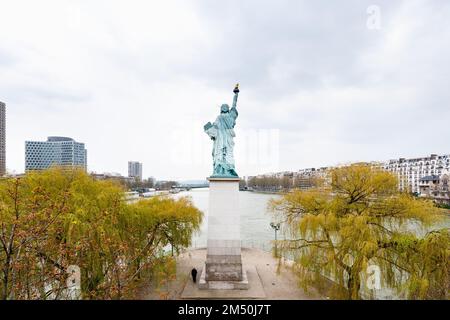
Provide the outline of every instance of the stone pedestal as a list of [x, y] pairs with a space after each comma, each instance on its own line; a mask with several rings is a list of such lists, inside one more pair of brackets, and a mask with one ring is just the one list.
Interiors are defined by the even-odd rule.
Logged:
[[239, 206], [238, 201], [239, 193], [239, 178], [221, 178], [209, 177], [210, 187], [208, 225], [207, 254], [207, 259], [200, 278], [199, 284], [199, 288], [204, 289], [248, 289], [248, 282], [242, 266], [241, 251], [240, 222]]

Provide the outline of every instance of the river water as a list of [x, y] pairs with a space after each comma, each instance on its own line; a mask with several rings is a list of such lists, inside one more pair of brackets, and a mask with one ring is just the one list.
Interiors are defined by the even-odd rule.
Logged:
[[[270, 226], [273, 216], [267, 208], [269, 200], [275, 198], [281, 197], [275, 194], [268, 194], [245, 191], [239, 191], [239, 208], [241, 216], [241, 238], [243, 247], [259, 248], [270, 252], [272, 244], [271, 241], [274, 240], [274, 231]], [[192, 247], [197, 248], [206, 247], [207, 237], [207, 224], [209, 200], [209, 188], [200, 188], [178, 193], [173, 196], [177, 198], [187, 196], [191, 197], [193, 204], [205, 214], [200, 232], [193, 237]], [[450, 228], [450, 215], [446, 215], [448, 216], [436, 227], [441, 228]], [[423, 233], [423, 231], [415, 230], [419, 233]], [[279, 238], [283, 238], [281, 234]]]

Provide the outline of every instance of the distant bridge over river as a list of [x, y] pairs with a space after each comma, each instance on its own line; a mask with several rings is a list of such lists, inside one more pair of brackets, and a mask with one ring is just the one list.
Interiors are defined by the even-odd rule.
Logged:
[[184, 189], [188, 190], [198, 188], [207, 188], [209, 187], [209, 183], [207, 182], [203, 182], [205, 183], [181, 183], [175, 186], [172, 186], [173, 189]]

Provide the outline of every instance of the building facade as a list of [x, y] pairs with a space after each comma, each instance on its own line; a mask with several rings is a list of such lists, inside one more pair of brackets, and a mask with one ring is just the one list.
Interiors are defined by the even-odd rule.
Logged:
[[0, 176], [2, 176], [6, 174], [6, 107], [5, 103], [4, 103], [0, 101]]
[[420, 192], [420, 196], [432, 199], [437, 203], [446, 205], [450, 205], [450, 173], [443, 173], [445, 174], [427, 176], [420, 179], [419, 186]]
[[52, 136], [54, 137], [48, 137], [47, 141], [25, 141], [25, 171], [47, 169], [53, 165], [65, 167], [79, 167], [85, 170], [87, 169], [87, 151], [84, 143], [75, 142], [72, 138]]
[[140, 181], [142, 181], [142, 163], [134, 161], [129, 161], [128, 164], [128, 177], [134, 178]]
[[321, 180], [323, 183], [328, 184], [328, 177], [329, 177], [328, 173], [329, 167], [322, 167], [320, 168], [309, 168], [301, 169], [294, 173], [294, 187], [300, 189], [305, 190], [310, 189], [317, 186], [318, 181]]
[[90, 173], [90, 176], [96, 180], [106, 180], [115, 181], [121, 184], [122, 184], [126, 185], [135, 181], [135, 179], [133, 178], [123, 176], [119, 173]]
[[420, 193], [420, 180], [425, 177], [430, 176], [439, 176], [449, 171], [450, 169], [450, 154], [444, 155], [439, 155], [433, 154], [428, 157], [407, 159], [401, 158], [395, 160], [391, 160], [383, 164], [382, 168], [397, 175], [399, 182], [399, 190], [409, 191], [418, 194]]

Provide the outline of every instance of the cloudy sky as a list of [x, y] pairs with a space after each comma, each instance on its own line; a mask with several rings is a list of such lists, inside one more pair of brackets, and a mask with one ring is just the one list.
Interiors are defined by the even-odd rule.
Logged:
[[241, 176], [279, 170], [294, 170], [349, 162], [423, 156], [433, 153], [450, 153], [450, 119], [450, 4], [449, 0], [363, 1], [242, 0], [238, 1], [124, 1], [0, 0], [0, 101], [7, 103], [7, 167], [10, 171], [24, 172], [24, 140], [45, 140], [48, 135], [68, 136], [87, 145], [89, 171], [126, 173], [128, 159], [144, 162], [144, 176], [153, 176], [159, 179], [202, 179], [211, 173], [211, 142], [203, 131], [203, 125], [217, 116], [220, 104], [232, 102], [234, 83], [240, 82], [236, 145], [237, 171]]

